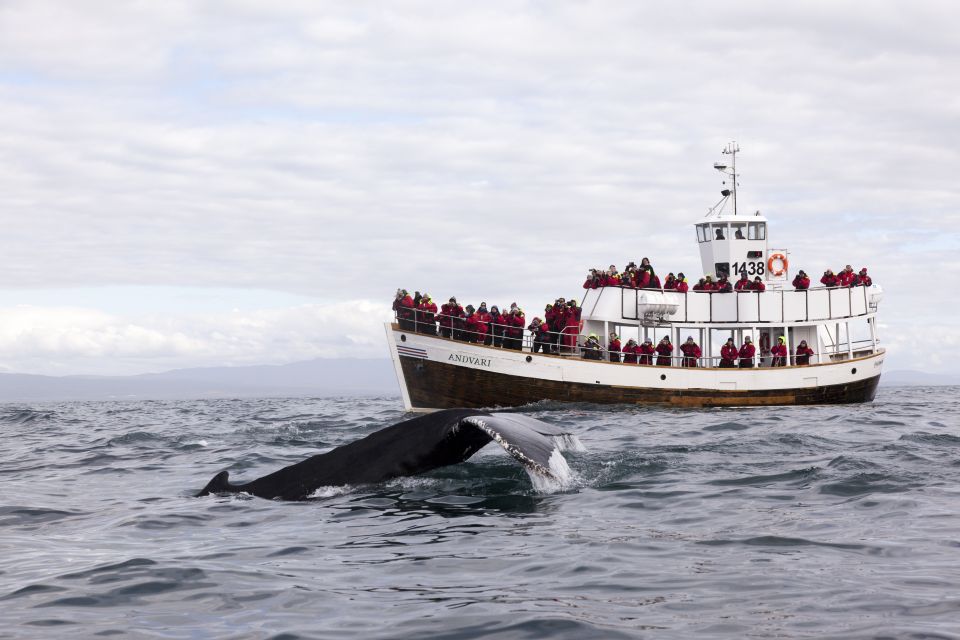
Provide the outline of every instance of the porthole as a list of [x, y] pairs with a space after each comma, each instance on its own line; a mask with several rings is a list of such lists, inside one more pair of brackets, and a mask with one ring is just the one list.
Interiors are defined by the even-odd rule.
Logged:
[[666, 376], [665, 374], [661, 374], [660, 378], [662, 381], [666, 380]]
[[532, 362], [532, 356], [528, 355], [527, 355], [525, 359], [528, 363]]
[[407, 339], [405, 335], [403, 334], [401, 334], [400, 338], [401, 342], [405, 342]]
[[851, 374], [856, 374], [857, 372], [857, 368], [853, 367], [851, 371]]

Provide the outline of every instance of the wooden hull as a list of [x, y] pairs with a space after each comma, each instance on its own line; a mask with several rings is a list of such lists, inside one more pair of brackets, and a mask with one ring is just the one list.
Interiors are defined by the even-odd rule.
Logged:
[[605, 404], [621, 404], [664, 405], [685, 407], [799, 405], [859, 403], [871, 401], [875, 396], [880, 376], [831, 385], [782, 389], [742, 390], [644, 388], [562, 381], [513, 375], [413, 357], [400, 356], [399, 360], [411, 407], [415, 409], [473, 408], [519, 406], [539, 401], [582, 402]]

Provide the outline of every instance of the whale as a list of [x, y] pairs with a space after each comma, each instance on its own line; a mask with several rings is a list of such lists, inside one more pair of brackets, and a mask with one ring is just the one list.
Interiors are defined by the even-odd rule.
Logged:
[[321, 487], [349, 485], [374, 484], [399, 477], [419, 474], [465, 461], [489, 443], [496, 442], [527, 471], [535, 486], [561, 484], [570, 478], [570, 471], [561, 451], [582, 449], [582, 445], [570, 431], [519, 413], [500, 413], [466, 409], [449, 409], [423, 415], [388, 426], [363, 438], [309, 458], [245, 483], [232, 484], [227, 470], [217, 473], [196, 496], [243, 493], [267, 499], [306, 500]]

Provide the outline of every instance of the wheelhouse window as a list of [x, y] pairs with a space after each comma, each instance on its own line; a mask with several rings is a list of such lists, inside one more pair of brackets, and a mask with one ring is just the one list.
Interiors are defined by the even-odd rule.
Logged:
[[714, 223], [711, 225], [712, 229], [712, 239], [717, 240], [726, 240], [728, 237], [728, 231], [726, 223]]
[[746, 223], [731, 223], [730, 228], [732, 235], [733, 239], [739, 240], [743, 240], [747, 239], [746, 233], [747, 233], [746, 227]]
[[753, 240], [765, 240], [765, 223], [761, 222], [749, 223], [748, 235], [748, 239]]
[[696, 225], [698, 242], [701, 243], [710, 241], [709, 226], [706, 224], [702, 224], [700, 225]]

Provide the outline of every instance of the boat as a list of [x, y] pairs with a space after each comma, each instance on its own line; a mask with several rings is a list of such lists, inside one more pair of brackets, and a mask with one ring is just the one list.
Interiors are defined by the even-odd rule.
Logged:
[[[752, 282], [758, 275], [765, 289], [728, 292], [601, 286], [586, 289], [580, 308], [580, 324], [555, 337], [551, 350], [534, 352], [535, 341], [528, 330], [512, 349], [476, 341], [457, 317], [447, 337], [438, 334], [434, 318], [400, 308], [396, 321], [385, 323], [387, 341], [406, 411], [428, 411], [449, 408], [511, 407], [545, 402], [656, 405], [691, 408], [860, 403], [874, 400], [886, 354], [878, 339], [877, 310], [884, 293], [880, 285], [793, 287], [790, 250], [780, 244], [770, 245], [770, 221], [758, 211], [744, 216], [737, 208], [737, 144], [732, 142], [722, 150], [730, 160], [713, 166], [725, 176], [721, 200], [693, 224], [704, 274], [715, 276], [746, 274]], [[659, 343], [665, 335], [676, 346], [692, 337], [703, 353], [691, 361], [675, 351], [663, 365], [623, 362], [618, 353], [596, 352], [596, 340], [588, 345], [590, 335], [601, 336], [603, 346], [611, 333]], [[731, 366], [720, 358], [721, 345], [730, 337], [739, 348], [748, 336], [758, 348], [749, 366]], [[788, 356], [776, 362], [770, 345], [785, 344]], [[793, 355], [802, 340], [814, 353], [806, 358]]]

